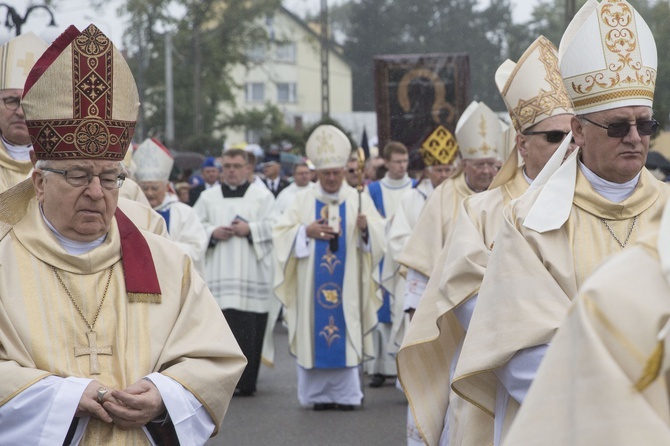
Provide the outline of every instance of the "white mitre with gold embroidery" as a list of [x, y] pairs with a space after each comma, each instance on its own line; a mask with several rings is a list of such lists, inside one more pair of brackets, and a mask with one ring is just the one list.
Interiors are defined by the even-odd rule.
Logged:
[[[574, 114], [572, 104], [564, 85], [558, 66], [558, 52], [556, 46], [543, 36], [539, 36], [522, 55], [517, 63], [508, 59], [496, 70], [495, 81], [507, 108], [514, 127], [516, 131], [522, 133], [537, 123], [547, 118], [562, 114]], [[517, 151], [512, 150], [489, 188], [493, 188], [503, 184], [513, 178], [519, 164], [519, 157]]]
[[12, 39], [0, 48], [0, 90], [7, 89], [23, 89], [27, 78], [33, 66], [48, 47], [47, 43], [32, 32], [28, 32]]
[[306, 155], [314, 164], [316, 170], [335, 168], [343, 168], [346, 164], [352, 149], [351, 143], [347, 136], [338, 128], [331, 125], [320, 125], [312, 132], [307, 141], [306, 146]]
[[482, 102], [473, 101], [466, 109], [461, 116], [456, 126], [455, 135], [463, 159], [496, 158], [501, 158], [503, 147], [503, 130], [502, 123], [497, 116], [487, 105]]
[[652, 106], [657, 72], [657, 49], [652, 33], [645, 21], [628, 2], [620, 0], [605, 0], [600, 3], [594, 0], [589, 0], [580, 10], [568, 26], [559, 44], [559, 67], [567, 90], [579, 115], [626, 106]]
[[136, 165], [135, 177], [138, 182], [149, 181], [168, 181], [174, 164], [174, 159], [169, 150], [154, 138], [148, 138], [134, 151], [133, 160]]

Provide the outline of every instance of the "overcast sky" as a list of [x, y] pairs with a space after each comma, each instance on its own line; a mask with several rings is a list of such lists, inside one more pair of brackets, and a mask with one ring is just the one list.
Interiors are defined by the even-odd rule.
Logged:
[[[304, 16], [306, 11], [313, 13], [317, 12], [320, 8], [321, 0], [284, 0], [284, 5], [293, 12], [300, 16]], [[533, 7], [539, 2], [536, 0], [512, 0], [513, 11], [514, 15], [514, 21], [518, 23], [525, 21], [530, 18]], [[328, 6], [344, 2], [346, 0], [328, 0]], [[488, 0], [480, 0], [479, 3], [483, 6], [489, 4]]]

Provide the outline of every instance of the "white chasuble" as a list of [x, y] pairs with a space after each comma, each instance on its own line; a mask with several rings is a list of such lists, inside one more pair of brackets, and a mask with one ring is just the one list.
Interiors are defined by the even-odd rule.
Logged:
[[519, 167], [511, 180], [495, 189], [466, 197], [461, 204], [461, 209], [456, 219], [451, 244], [443, 249], [408, 331], [398, 356], [399, 377], [414, 413], [419, 430], [429, 444], [436, 444], [442, 432], [448, 405], [460, 423], [449, 427], [449, 433], [454, 444], [471, 445], [492, 443], [493, 420], [490, 415], [467, 403], [453, 401], [459, 397], [451, 392], [451, 372], [458, 357], [457, 352], [465, 335], [465, 329], [455, 316], [453, 310], [478, 292], [496, 236], [503, 220], [503, 207], [526, 191], [529, 185], [522, 172], [523, 167]]
[[[639, 182], [631, 196], [619, 203], [610, 202], [594, 190], [575, 164], [576, 174], [575, 192], [568, 220], [559, 229], [542, 233], [538, 233], [523, 226], [524, 219], [542, 188], [528, 192], [505, 209], [501, 232], [498, 236], [480, 289], [476, 306], [457, 366], [452, 389], [490, 414], [494, 412], [497, 388], [490, 384], [498, 381], [490, 374], [506, 365], [517, 352], [548, 344], [565, 316], [580, 285], [606, 257], [622, 252], [622, 248], [603, 223], [604, 218], [621, 241], [628, 237], [631, 244], [644, 234], [658, 227], [663, 207], [670, 192], [670, 188], [653, 177], [646, 169], [642, 170]], [[517, 401], [510, 397], [502, 429], [503, 438], [519, 406]]]
[[[159, 236], [143, 231], [156, 266], [161, 294], [150, 302], [140, 298], [136, 301], [126, 293], [118, 230], [115, 219], [103, 244], [84, 255], [67, 254], [47, 226], [34, 202], [27, 213], [0, 242], [0, 346], [0, 406], [5, 404], [25, 389], [49, 375], [97, 379], [110, 388], [123, 389], [153, 372], [159, 372], [181, 384], [201, 402], [218, 428], [221, 423], [234, 388], [246, 362], [214, 300], [201, 279], [193, 273], [191, 260], [170, 242]], [[141, 428], [124, 430], [90, 418], [81, 444], [130, 445], [150, 444]], [[95, 320], [93, 337], [74, 303], [90, 323]], [[57, 401], [43, 401], [43, 407], [56, 407]], [[88, 348], [97, 346], [98, 354]], [[207, 354], [191, 354], [196, 350]], [[97, 363], [99, 374], [94, 374]]]
[[[343, 206], [346, 225], [346, 242], [340, 245], [338, 250], [346, 250], [346, 260], [343, 270], [342, 288], [337, 305], [341, 305], [346, 326], [346, 333], [337, 333], [346, 344], [346, 367], [353, 367], [360, 364], [371, 347], [368, 335], [363, 338], [377, 323], [377, 311], [381, 303], [375, 295], [371, 269], [377, 267], [385, 248], [384, 221], [377, 212], [370, 198], [347, 185], [343, 185], [340, 189], [337, 202], [328, 204], [328, 216], [332, 217]], [[315, 257], [315, 240], [309, 240], [307, 248], [310, 254], [303, 258], [295, 258], [295, 244], [300, 227], [309, 225], [316, 220], [318, 187], [297, 195], [295, 200], [279, 219], [273, 230], [274, 247], [279, 266], [275, 275], [276, 295], [286, 307], [286, 318], [289, 330], [289, 349], [296, 358], [299, 366], [309, 370], [315, 367], [314, 341]], [[356, 227], [360, 196], [363, 213], [367, 217], [369, 252], [361, 251], [361, 233]]]
[[433, 268], [439, 257], [443, 247], [448, 245], [455, 220], [462, 200], [466, 197], [475, 193], [466, 185], [464, 173], [446, 180], [435, 189], [426, 202], [424, 206], [416, 226], [403, 251], [398, 258], [398, 262], [408, 268], [412, 268], [427, 277], [431, 275]]
[[27, 178], [33, 167], [31, 161], [14, 160], [9, 154], [1, 138], [0, 139], [0, 193], [19, 183]]
[[653, 445], [670, 444], [670, 402], [668, 396], [668, 322], [670, 314], [670, 288], [668, 271], [663, 269], [657, 247], [658, 232], [652, 231], [635, 245], [603, 264], [584, 283], [575, 302], [558, 330], [538, 371], [537, 376], [507, 436], [506, 444], [563, 445], [585, 446], [597, 444], [620, 445]]

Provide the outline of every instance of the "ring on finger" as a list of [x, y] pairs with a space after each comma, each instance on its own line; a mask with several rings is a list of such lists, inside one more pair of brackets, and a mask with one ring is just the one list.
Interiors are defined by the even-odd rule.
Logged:
[[325, 235], [325, 233], [324, 232], [320, 232], [319, 236], [322, 237], [326, 236]]
[[103, 387], [99, 387], [97, 391], [97, 401], [101, 404], [103, 403], [104, 399], [104, 397], [108, 391], [109, 390]]

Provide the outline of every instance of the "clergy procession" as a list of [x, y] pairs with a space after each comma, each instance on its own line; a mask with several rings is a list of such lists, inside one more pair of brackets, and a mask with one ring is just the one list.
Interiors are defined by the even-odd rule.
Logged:
[[[315, 126], [288, 169], [276, 153], [259, 154], [243, 147], [228, 147], [204, 159], [194, 177], [181, 177], [174, 150], [155, 137], [134, 141], [141, 96], [130, 67], [111, 39], [93, 24], [81, 30], [72, 25], [50, 45], [29, 31], [0, 48], [0, 445], [205, 445], [226, 437], [224, 417], [270, 391], [259, 377], [280, 374], [275, 356], [288, 353], [297, 393], [283, 407], [298, 407], [305, 418], [319, 416], [336, 428], [345, 411], [365, 414], [370, 395], [391, 389], [402, 401], [404, 437], [395, 442], [409, 446], [528, 445], [670, 445], [670, 188], [645, 167], [651, 139], [660, 127], [653, 114], [658, 62], [656, 43], [645, 18], [626, 0], [587, 0], [565, 29], [558, 46], [540, 34], [516, 61], [505, 60], [489, 81], [497, 87], [507, 111], [498, 113], [481, 100], [465, 100], [453, 118], [408, 126], [417, 144], [385, 138], [376, 158], [353, 142], [347, 127], [325, 122]], [[305, 444], [288, 429], [275, 444]], [[250, 429], [267, 421], [250, 417], [243, 427]], [[286, 346], [276, 342], [275, 333], [286, 331]], [[335, 444], [338, 439], [324, 437], [321, 444]]]

